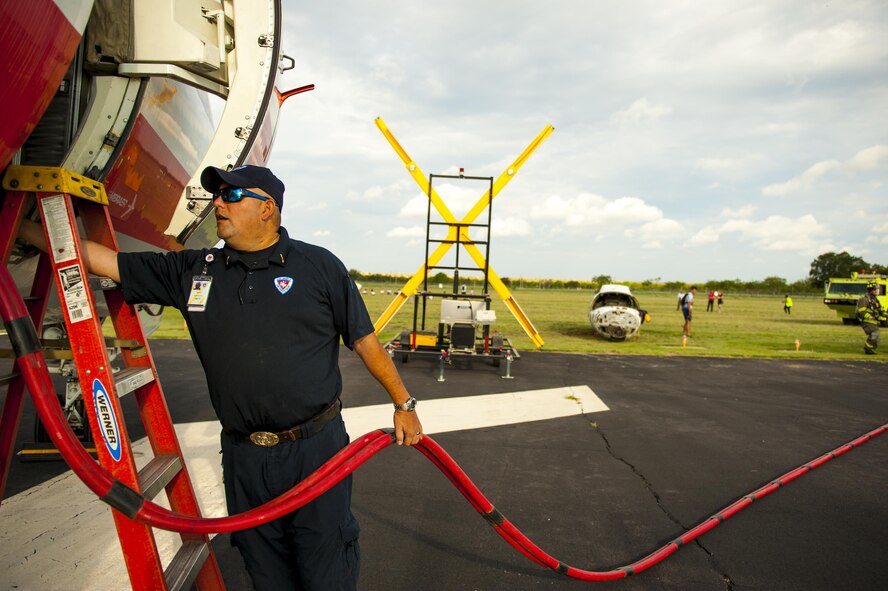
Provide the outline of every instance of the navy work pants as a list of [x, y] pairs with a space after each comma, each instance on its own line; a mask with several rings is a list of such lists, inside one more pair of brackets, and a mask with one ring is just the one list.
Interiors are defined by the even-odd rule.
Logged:
[[[310, 503], [283, 517], [261, 526], [233, 533], [230, 541], [241, 553], [256, 591], [355, 591], [358, 576], [360, 552], [358, 541], [359, 527], [350, 509], [351, 493], [351, 474], [328, 491]], [[349, 442], [342, 418], [338, 416], [312, 437], [292, 442], [285, 441], [273, 447], [258, 447], [246, 439], [234, 438], [222, 433], [223, 475], [228, 511], [232, 515], [256, 507], [284, 493], [313, 472]]]

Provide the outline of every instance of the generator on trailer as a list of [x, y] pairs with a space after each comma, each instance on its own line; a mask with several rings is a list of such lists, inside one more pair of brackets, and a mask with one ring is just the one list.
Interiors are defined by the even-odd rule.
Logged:
[[[438, 357], [440, 370], [438, 381], [444, 381], [444, 365], [453, 363], [455, 357], [486, 361], [497, 368], [506, 362], [505, 377], [511, 378], [511, 362], [521, 356], [509, 340], [490, 328], [496, 321], [496, 312], [490, 308], [491, 300], [488, 290], [490, 239], [490, 225], [492, 214], [493, 177], [478, 177], [466, 176], [461, 168], [459, 176], [429, 174], [428, 189], [430, 197], [427, 217], [426, 240], [426, 260], [429, 261], [430, 244], [456, 245], [453, 265], [424, 265], [422, 288], [413, 295], [414, 312], [412, 329], [404, 330], [386, 344], [385, 348], [391, 356], [406, 363], [412, 355]], [[433, 221], [431, 215], [431, 197], [435, 179], [444, 179], [485, 181], [488, 185], [486, 200], [488, 215], [486, 223], [469, 223], [453, 221]], [[460, 262], [460, 246], [484, 247], [483, 266], [463, 266]], [[452, 283], [446, 291], [442, 282], [437, 291], [430, 289], [429, 274], [432, 269], [452, 271]], [[460, 271], [482, 274], [480, 294], [469, 288], [460, 279]], [[429, 311], [433, 306], [439, 309], [439, 321], [435, 330], [427, 329]], [[446, 232], [442, 238], [433, 230], [446, 226]], [[470, 236], [471, 231], [485, 234], [481, 240]]]

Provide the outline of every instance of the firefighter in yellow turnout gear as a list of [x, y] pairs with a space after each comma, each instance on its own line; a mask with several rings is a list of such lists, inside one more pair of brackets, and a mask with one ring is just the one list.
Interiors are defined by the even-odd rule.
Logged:
[[867, 354], [875, 354], [878, 345], [880, 333], [880, 323], [886, 322], [886, 311], [876, 297], [879, 287], [876, 282], [871, 282], [867, 284], [867, 293], [857, 301], [857, 315], [863, 329], [867, 336], [867, 339], [864, 345], [864, 352]]

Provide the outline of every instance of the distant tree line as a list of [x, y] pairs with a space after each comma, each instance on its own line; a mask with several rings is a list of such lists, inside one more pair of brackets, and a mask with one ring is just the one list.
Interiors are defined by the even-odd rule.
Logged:
[[[829, 252], [820, 255], [812, 261], [808, 277], [794, 282], [775, 276], [756, 281], [743, 281], [739, 279], [711, 280], [695, 284], [701, 291], [713, 289], [727, 293], [802, 294], [820, 294], [829, 277], [849, 277], [852, 272], [888, 275], [888, 266], [869, 263], [859, 257], [852, 256], [846, 252], [837, 253]], [[502, 277], [502, 282], [510, 288], [551, 289], [578, 289], [597, 290], [603, 285], [616, 282], [608, 275], [599, 275], [587, 280], [535, 279]], [[638, 282], [626, 281], [615, 281], [637, 290], [677, 292], [689, 288], [690, 283], [679, 281], [661, 281], [659, 277]], [[355, 281], [360, 282], [391, 284], [401, 286], [410, 279], [408, 275], [365, 273], [352, 269], [348, 272]], [[439, 283], [445, 289], [453, 288], [453, 276], [439, 271], [428, 278], [429, 287], [437, 290]], [[482, 282], [479, 276], [460, 278], [458, 288], [464, 285], [469, 289], [481, 292]]]
[[840, 253], [828, 252], [820, 255], [812, 262], [809, 274], [809, 280], [815, 287], [823, 287], [830, 277], [849, 277], [852, 273], [865, 274], [877, 274], [888, 275], [888, 265], [882, 265], [874, 263], [869, 263], [860, 257], [853, 256], [844, 251]]

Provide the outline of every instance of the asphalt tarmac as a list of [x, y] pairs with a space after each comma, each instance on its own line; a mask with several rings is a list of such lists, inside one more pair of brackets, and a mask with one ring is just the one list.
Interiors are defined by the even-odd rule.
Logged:
[[[512, 379], [503, 379], [504, 368], [458, 358], [439, 383], [436, 361], [412, 358], [398, 367], [423, 416], [423, 401], [464, 396], [464, 413], [472, 414], [473, 395], [587, 385], [610, 410], [555, 419], [442, 433], [432, 437], [456, 460], [499, 511], [545, 551], [569, 565], [588, 570], [607, 570], [638, 560], [726, 506], [786, 472], [888, 422], [888, 365], [883, 363], [694, 358], [689, 356], [635, 357], [524, 352], [511, 368]], [[888, 435], [881, 436], [821, 466], [745, 509], [652, 568], [623, 580], [601, 583], [580, 582], [533, 564], [499, 537], [428, 460], [417, 451], [389, 446], [354, 473], [354, 509], [362, 527], [360, 590], [518, 590], [595, 588], [629, 590], [883, 590], [888, 572]], [[152, 350], [175, 423], [213, 420], [202, 375], [189, 341], [153, 341]], [[352, 352], [342, 350], [345, 407], [381, 404], [389, 399]], [[14, 463], [5, 496], [22, 492], [65, 470], [65, 465], [54, 463]], [[239, 557], [222, 534], [212, 540], [229, 590], [251, 589]], [[133, 440], [143, 434], [130, 396], [123, 406]], [[19, 432], [19, 442], [30, 438], [33, 413], [29, 404]]]

